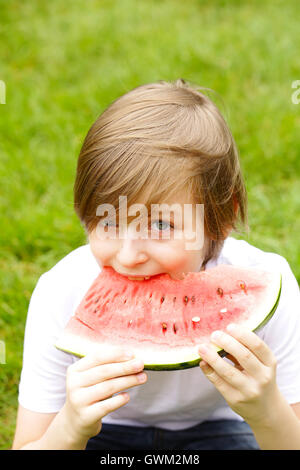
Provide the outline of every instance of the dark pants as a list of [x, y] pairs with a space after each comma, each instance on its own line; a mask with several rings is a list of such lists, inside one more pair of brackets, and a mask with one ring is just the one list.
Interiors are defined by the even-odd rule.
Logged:
[[234, 420], [217, 420], [215, 421], [207, 421], [193, 427], [184, 430], [174, 431], [151, 427], [143, 427], [103, 424], [101, 432], [96, 436], [90, 439], [85, 450], [232, 450], [259, 449], [258, 445], [250, 428], [247, 423]]

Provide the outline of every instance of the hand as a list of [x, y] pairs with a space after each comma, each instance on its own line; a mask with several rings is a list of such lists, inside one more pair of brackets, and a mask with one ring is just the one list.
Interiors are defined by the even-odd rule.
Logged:
[[200, 366], [206, 376], [223, 396], [231, 408], [242, 417], [250, 426], [266, 422], [274, 411], [274, 406], [279, 392], [276, 383], [276, 361], [272, 352], [266, 344], [254, 333], [241, 326], [232, 324], [227, 327], [227, 333], [220, 331], [214, 332], [211, 337], [212, 342], [230, 354], [226, 356], [235, 364], [229, 363], [220, 357], [213, 346], [208, 344], [199, 346], [199, 353], [202, 359]]
[[87, 440], [91, 437], [99, 433], [101, 429], [101, 419], [109, 413], [123, 406], [129, 401], [129, 397], [128, 393], [117, 393], [124, 390], [146, 382], [147, 378], [146, 373], [140, 373], [145, 366], [141, 360], [126, 357], [124, 351], [119, 350], [111, 353], [103, 351], [87, 355], [83, 358], [68, 367], [66, 385], [67, 395], [66, 402], [64, 407], [65, 419], [68, 424], [68, 431], [73, 435], [73, 440], [78, 441]]

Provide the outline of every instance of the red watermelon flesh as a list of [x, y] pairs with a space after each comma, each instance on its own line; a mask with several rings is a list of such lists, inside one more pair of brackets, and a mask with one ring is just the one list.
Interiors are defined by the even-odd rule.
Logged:
[[195, 347], [202, 342], [209, 342], [211, 333], [215, 330], [224, 330], [229, 323], [240, 323], [254, 330], [266, 322], [276, 310], [281, 290], [281, 274], [227, 265], [219, 265], [206, 271], [186, 273], [181, 281], [173, 279], [167, 274], [161, 274], [144, 281], [130, 280], [109, 267], [104, 267], [82, 300], [56, 346], [60, 349], [82, 357], [98, 346], [107, 348], [124, 346], [133, 351], [144, 360], [145, 369], [162, 370], [180, 369], [198, 365], [200, 358]]

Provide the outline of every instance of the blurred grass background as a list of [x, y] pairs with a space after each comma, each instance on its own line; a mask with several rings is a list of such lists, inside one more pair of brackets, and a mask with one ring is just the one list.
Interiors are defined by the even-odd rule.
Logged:
[[228, 121], [240, 151], [241, 161], [249, 197], [249, 219], [251, 231], [247, 241], [266, 251], [274, 251], [286, 257], [300, 282], [299, 218], [300, 200], [299, 182], [300, 156], [300, 107], [291, 102], [292, 82], [300, 78], [299, 61], [300, 43], [297, 0], [231, 1], [166, 0], [74, 1], [29, 2], [0, 0], [0, 79], [6, 83], [6, 104], [0, 105], [0, 201], [1, 219], [0, 242], [1, 251], [0, 264], [0, 339], [6, 344], [6, 364], [0, 364], [0, 450], [11, 447], [15, 424], [18, 385], [22, 362], [23, 336], [29, 299], [39, 276], [69, 252], [85, 242], [85, 236], [72, 207], [72, 191], [78, 153], [88, 128], [111, 101], [138, 85], [161, 79], [172, 80], [180, 77], [216, 91], [225, 103], [217, 102]]

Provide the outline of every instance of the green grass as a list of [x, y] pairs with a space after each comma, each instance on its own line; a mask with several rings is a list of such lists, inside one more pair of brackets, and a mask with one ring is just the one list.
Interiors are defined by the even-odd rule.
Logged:
[[0, 242], [1, 249], [0, 266], [1, 295], [0, 304], [0, 339], [6, 343], [6, 364], [0, 364], [0, 449], [10, 448], [13, 436], [17, 405], [17, 390], [22, 362], [23, 334], [29, 299], [39, 276], [70, 251], [85, 242], [85, 236], [72, 208], [72, 190], [78, 153], [82, 140], [93, 121], [113, 99], [140, 84], [161, 79], [173, 79], [181, 77], [217, 91], [226, 105], [218, 102], [227, 118], [238, 145], [249, 197], [250, 242], [262, 249], [279, 253], [287, 258], [296, 276], [300, 280], [299, 222], [300, 204], [299, 177], [300, 171], [300, 105], [291, 104], [292, 82], [300, 78], [299, 61], [300, 42], [298, 17], [299, 1], [292, 0], [288, 2], [272, 0], [247, 2], [235, 1], [158, 0], [82, 1], [23, 2], [12, 0], [1, 4], [0, 57], [0, 79], [6, 82], [6, 105], [0, 105], [0, 201], [1, 219]]

